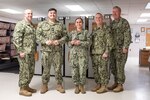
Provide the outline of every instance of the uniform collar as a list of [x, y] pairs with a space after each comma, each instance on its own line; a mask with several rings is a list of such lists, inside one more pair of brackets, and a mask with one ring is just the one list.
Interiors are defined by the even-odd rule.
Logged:
[[79, 34], [83, 32], [83, 28], [80, 32], [76, 30], [75, 30], [77, 34]]
[[23, 22], [27, 24], [29, 26], [34, 26], [32, 22], [31, 23], [25, 19], [23, 19]]
[[54, 22], [49, 19], [48, 18], [48, 22], [52, 25], [59, 23], [57, 22], [59, 21], [55, 20], [55, 22]]
[[118, 18], [120, 19], [114, 20], [114, 21], [118, 23], [122, 20], [122, 17]]
[[104, 29], [106, 26], [106, 24], [104, 23], [100, 26], [102, 27], [96, 27], [96, 30], [100, 29]]

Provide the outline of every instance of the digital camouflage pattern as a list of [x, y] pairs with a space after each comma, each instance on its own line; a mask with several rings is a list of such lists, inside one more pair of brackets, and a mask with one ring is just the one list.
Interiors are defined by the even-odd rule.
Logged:
[[[75, 30], [73, 31], [72, 32], [68, 34], [69, 42], [68, 44], [70, 49], [70, 62], [72, 69], [72, 78], [75, 85], [80, 85], [78, 84], [84, 85], [86, 81], [86, 72], [88, 65], [88, 48], [90, 44], [90, 38], [87, 30], [82, 30], [82, 32], [78, 32]], [[71, 40], [75, 40], [73, 39], [80, 40], [80, 45], [76, 46], [71, 44], [71, 42], [70, 44]]]
[[34, 57], [34, 53], [36, 49], [36, 42], [35, 29], [32, 24], [31, 24], [28, 22], [24, 20], [21, 21], [16, 24], [13, 36], [13, 42], [16, 47], [16, 48], [18, 52], [19, 54], [19, 52], [23, 52], [25, 53], [25, 57], [23, 58], [18, 57], [19, 65], [20, 63], [19, 76], [19, 87], [21, 87], [28, 86], [31, 81], [32, 78], [34, 74], [35, 62]]
[[94, 75], [95, 81], [97, 84], [101, 84], [104, 85], [108, 84], [109, 77], [108, 68], [108, 59], [105, 59], [107, 60], [102, 59], [102, 55], [105, 53], [109, 54], [113, 46], [112, 38], [111, 34], [110, 27], [109, 27], [105, 24], [103, 24], [103, 26], [101, 28], [99, 27], [94, 28], [94, 29], [91, 35], [92, 43], [90, 50], [92, 52], [90, 52], [91, 54], [92, 64]]
[[[62, 52], [62, 47], [61, 43], [62, 44], [66, 42], [66, 38], [67, 34], [65, 29], [64, 31], [64, 27], [62, 23], [61, 25], [61, 23], [57, 21], [54, 23], [50, 21], [46, 20], [44, 21], [39, 23], [37, 28], [36, 33], [37, 41], [39, 41], [41, 43], [42, 51], [46, 51], [55, 52], [57, 51]], [[50, 46], [46, 45], [46, 41], [47, 41], [50, 40], [59, 40], [60, 45], [57, 46], [52, 45]]]
[[111, 26], [114, 43], [114, 47], [111, 53], [110, 63], [111, 69], [112, 72], [115, 78], [115, 82], [118, 83], [123, 84], [125, 81], [125, 74], [124, 70], [126, 61], [127, 61], [128, 53], [124, 54], [126, 53], [123, 53], [123, 48], [129, 48], [129, 46], [131, 42], [131, 32], [129, 24], [127, 20], [123, 18], [120, 18], [117, 22], [117, 20], [112, 21]]
[[108, 60], [106, 60], [102, 59], [102, 55], [98, 54], [93, 54], [92, 56], [91, 54], [92, 64], [94, 75], [95, 82], [98, 84], [105, 85], [107, 85], [109, 81], [109, 77], [108, 64]]
[[119, 53], [120, 52], [118, 48], [129, 48], [129, 46], [131, 42], [131, 30], [129, 24], [127, 20], [123, 18], [119, 18], [121, 19], [118, 21], [114, 21], [116, 20], [112, 21], [111, 25], [112, 35], [113, 33], [114, 46], [116, 50], [117, 48]]
[[50, 72], [51, 66], [53, 66], [55, 73], [55, 78], [58, 84], [61, 84], [63, 80], [62, 77], [61, 70], [62, 60], [62, 56], [61, 52], [56, 52], [52, 53], [52, 52], [43, 51], [42, 54], [43, 58], [42, 56], [42, 64], [44, 68], [42, 78], [42, 83], [47, 84], [49, 82], [50, 78]]
[[[39, 23], [36, 31], [37, 42], [38, 40], [41, 44], [42, 56], [42, 64], [44, 69], [43, 71], [42, 78], [42, 82], [44, 83], [48, 83], [49, 81], [50, 76], [50, 72], [51, 66], [53, 66], [55, 71], [55, 76], [56, 80], [58, 83], [62, 83], [62, 75], [61, 71], [62, 61], [63, 57], [62, 59], [62, 44], [66, 42], [67, 38], [67, 34], [66, 31], [61, 23], [57, 21], [54, 23], [49, 20], [45, 20], [45, 21]], [[46, 42], [48, 40], [57, 40], [59, 41], [59, 45], [55, 46], [56, 45], [47, 45]]]
[[29, 86], [29, 85], [34, 74], [35, 65], [34, 54], [33, 52], [32, 54], [28, 54], [24, 56], [26, 57], [21, 59], [19, 58], [18, 60], [20, 65], [19, 72], [19, 87], [24, 87]]
[[122, 52], [116, 52], [118, 51], [113, 49], [111, 52], [110, 61], [110, 69], [113, 75], [114, 75], [115, 83], [123, 84], [125, 81], [125, 70], [124, 70], [128, 55], [129, 54], [120, 53]]
[[91, 35], [92, 42], [91, 49], [90, 50], [91, 54], [98, 54], [109, 53], [113, 47], [112, 38], [110, 27], [109, 27], [105, 24], [104, 23], [102, 28], [98, 27], [94, 28], [94, 29]]
[[17, 49], [18, 53], [21, 52], [25, 52], [23, 53], [29, 54], [35, 52], [36, 46], [36, 40], [35, 29], [33, 25], [28, 22], [24, 20], [21, 21], [16, 24], [13, 36], [13, 42]]

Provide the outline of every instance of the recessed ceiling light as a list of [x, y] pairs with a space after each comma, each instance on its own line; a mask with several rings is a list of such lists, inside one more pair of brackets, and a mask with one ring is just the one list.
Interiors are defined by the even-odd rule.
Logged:
[[146, 9], [150, 9], [150, 3], [148, 3], [145, 8]]
[[12, 9], [0, 9], [0, 11], [6, 12], [12, 14], [20, 14], [23, 13]]
[[148, 19], [138, 19], [137, 21], [138, 23], [147, 22]]
[[142, 17], [150, 17], [150, 13], [143, 13], [139, 16]]
[[81, 6], [77, 5], [66, 5], [66, 7], [70, 9], [72, 11], [85, 11]]

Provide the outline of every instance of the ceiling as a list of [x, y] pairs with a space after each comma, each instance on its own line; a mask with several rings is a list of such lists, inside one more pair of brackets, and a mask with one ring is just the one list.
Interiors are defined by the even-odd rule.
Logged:
[[[142, 12], [150, 12], [150, 10], [145, 10], [145, 7], [150, 0], [0, 0], [0, 9], [8, 8], [24, 12], [25, 9], [29, 8], [33, 10], [34, 17], [35, 16], [47, 16], [47, 12], [49, 8], [54, 7], [58, 10], [58, 16], [78, 16], [82, 14], [86, 14], [95, 15], [96, 12], [100, 12], [104, 14], [111, 14], [112, 10], [112, 7], [116, 5], [121, 7], [122, 9], [122, 17], [126, 18], [129, 22], [131, 24], [138, 24], [137, 21], [137, 20], [140, 16]], [[9, 18], [19, 20], [23, 18], [23, 14], [14, 15], [12, 14], [5, 13], [0, 11], [0, 16]], [[80, 5], [86, 11], [78, 12], [74, 12], [64, 6], [67, 5]], [[141, 23], [144, 24], [150, 24], [150, 22], [148, 23]], [[150, 18], [149, 19], [150, 21]]]

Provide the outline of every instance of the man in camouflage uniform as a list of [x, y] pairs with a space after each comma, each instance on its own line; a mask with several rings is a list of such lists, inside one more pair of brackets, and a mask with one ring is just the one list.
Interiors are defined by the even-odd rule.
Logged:
[[63, 80], [62, 78], [61, 67], [63, 62], [62, 61], [62, 44], [65, 43], [66, 40], [65, 35], [66, 37], [66, 33], [63, 29], [63, 25], [59, 22], [56, 20], [57, 14], [57, 10], [54, 8], [52, 8], [48, 10], [48, 20], [46, 20], [38, 24], [37, 31], [36, 30], [37, 40], [41, 43], [42, 49], [42, 63], [43, 67], [42, 82], [43, 84], [41, 88], [41, 94], [46, 93], [48, 90], [48, 84], [50, 77], [50, 70], [52, 65], [54, 68], [55, 74], [55, 78], [57, 82], [57, 86], [56, 88], [59, 92], [64, 93], [65, 93], [65, 91], [62, 85]]
[[111, 24], [111, 26], [113, 37], [114, 43], [114, 47], [111, 53], [111, 64], [110, 64], [112, 72], [114, 76], [115, 82], [111, 87], [108, 87], [108, 89], [113, 90], [115, 92], [119, 92], [123, 91], [123, 85], [125, 81], [125, 71], [124, 71], [126, 60], [127, 62], [128, 53], [128, 49], [131, 42], [131, 34], [130, 27], [128, 21], [120, 16], [121, 14], [121, 8], [117, 6], [116, 6], [114, 7], [113, 8], [112, 14], [114, 18], [114, 19]]
[[92, 43], [90, 51], [92, 60], [92, 64], [93, 68], [95, 81], [97, 85], [92, 90], [93, 92], [102, 93], [107, 92], [107, 85], [109, 80], [108, 67], [108, 57], [109, 53], [112, 48], [112, 41], [110, 29], [103, 21], [103, 15], [101, 13], [97, 13], [95, 16], [95, 21], [97, 25], [96, 29], [95, 27], [91, 35]]
[[83, 29], [82, 28], [83, 22], [82, 17], [81, 19], [80, 17], [76, 19], [75, 24], [77, 28], [77, 29], [73, 31], [68, 34], [69, 40], [68, 45], [69, 43], [70, 51], [70, 62], [72, 69], [72, 78], [74, 82], [75, 86], [75, 92], [77, 95], [80, 91], [83, 95], [84, 94], [86, 93], [84, 87], [84, 86], [86, 82], [86, 73], [88, 65], [88, 47], [90, 44], [90, 39], [88, 35], [88, 31]]
[[36, 90], [29, 87], [29, 85], [34, 74], [35, 62], [34, 58], [34, 54], [36, 47], [35, 36], [36, 38], [35, 33], [35, 29], [31, 21], [32, 21], [32, 11], [30, 9], [26, 9], [24, 14], [25, 14], [24, 18], [23, 20], [18, 22], [16, 25], [13, 36], [13, 42], [16, 47], [17, 50], [19, 55], [18, 60], [20, 65], [19, 76], [19, 84], [20, 90], [19, 94], [22, 95], [27, 96], [31, 96], [33, 92], [34, 94], [36, 91]]

